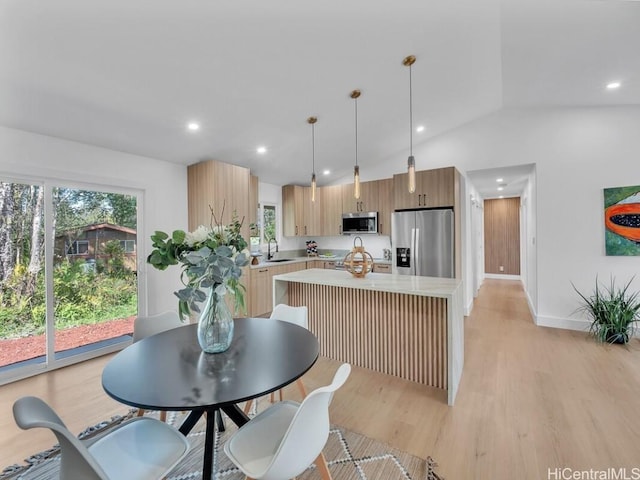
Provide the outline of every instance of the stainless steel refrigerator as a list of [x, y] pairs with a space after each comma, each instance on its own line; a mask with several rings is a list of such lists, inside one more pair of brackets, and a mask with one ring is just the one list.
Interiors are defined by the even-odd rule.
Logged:
[[392, 216], [392, 271], [397, 274], [451, 278], [455, 277], [454, 252], [454, 226], [453, 209], [435, 209], [433, 210], [425, 210], [394, 212]]

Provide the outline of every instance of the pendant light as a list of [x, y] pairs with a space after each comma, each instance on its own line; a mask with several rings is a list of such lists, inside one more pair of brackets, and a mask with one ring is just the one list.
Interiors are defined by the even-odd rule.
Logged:
[[317, 117], [310, 117], [306, 120], [312, 126], [312, 166], [311, 189], [311, 201], [315, 203], [317, 185], [316, 181], [315, 166], [315, 124], [317, 121]]
[[414, 193], [416, 184], [415, 175], [415, 161], [412, 150], [412, 135], [413, 137], [412, 116], [412, 66], [416, 60], [416, 56], [410, 55], [403, 60], [403, 65], [409, 67], [409, 106], [410, 128], [410, 154], [408, 158], [408, 190], [410, 193]]
[[354, 178], [354, 198], [359, 200], [360, 196], [360, 176], [358, 162], [358, 121], [357, 100], [361, 94], [360, 90], [355, 90], [351, 92], [350, 97], [354, 99], [355, 111], [355, 155]]

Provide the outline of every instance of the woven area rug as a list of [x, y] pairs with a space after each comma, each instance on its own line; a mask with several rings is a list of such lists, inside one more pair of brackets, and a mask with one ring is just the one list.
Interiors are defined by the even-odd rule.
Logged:
[[[436, 465], [431, 458], [422, 459], [389, 447], [377, 441], [339, 427], [333, 426], [328, 441], [323, 451], [334, 480], [442, 480], [434, 471]], [[59, 448], [55, 446], [50, 449], [28, 458], [23, 465], [13, 465], [4, 469], [0, 476], [0, 480], [46, 480], [57, 479], [59, 464]], [[202, 418], [188, 436], [191, 447], [189, 454], [174, 470], [167, 475], [167, 480], [188, 480], [201, 478], [203, 455], [204, 433], [204, 422]], [[226, 438], [236, 429], [235, 424], [226, 418], [226, 431], [216, 434], [213, 469], [215, 473], [213, 478], [223, 480], [244, 480], [244, 476], [227, 458], [222, 447]], [[127, 415], [114, 418], [87, 429], [78, 436], [84, 440], [89, 440], [98, 436], [135, 415], [135, 410]], [[317, 480], [321, 477], [313, 465], [296, 479], [301, 480]], [[169, 412], [167, 422], [178, 428], [184, 418], [184, 414], [177, 412]], [[148, 415], [155, 416], [156, 412], [149, 412]]]

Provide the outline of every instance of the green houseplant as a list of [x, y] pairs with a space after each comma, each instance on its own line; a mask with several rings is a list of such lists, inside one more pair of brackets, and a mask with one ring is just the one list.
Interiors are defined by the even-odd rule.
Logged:
[[639, 292], [629, 292], [634, 276], [622, 287], [616, 287], [614, 278], [612, 277], [609, 286], [600, 285], [596, 276], [596, 284], [593, 293], [589, 296], [582, 293], [572, 284], [573, 288], [581, 298], [581, 304], [577, 311], [586, 313], [590, 320], [589, 333], [601, 342], [626, 344], [634, 333], [635, 323], [640, 321], [640, 303]]
[[[241, 267], [248, 264], [247, 244], [241, 234], [242, 223], [234, 212], [232, 222], [228, 225], [217, 222], [212, 210], [212, 224], [208, 227], [200, 225], [194, 232], [175, 231], [169, 236], [166, 232], [156, 231], [151, 237], [153, 249], [146, 261], [161, 271], [171, 265], [182, 264], [181, 279], [185, 288], [173, 293], [178, 297], [179, 313], [182, 320], [193, 312], [200, 313], [198, 321], [198, 339], [203, 350], [207, 353], [216, 353], [224, 351], [229, 347], [233, 336], [233, 319], [224, 300], [225, 293], [229, 292], [234, 296], [236, 310], [244, 309], [244, 286], [240, 283]], [[204, 309], [200, 309], [199, 303], [204, 303]]]

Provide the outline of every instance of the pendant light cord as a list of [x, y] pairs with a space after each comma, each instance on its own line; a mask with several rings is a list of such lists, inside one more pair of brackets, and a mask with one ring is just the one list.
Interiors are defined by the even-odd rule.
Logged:
[[413, 142], [412, 139], [413, 135], [412, 118], [412, 65], [409, 65], [409, 74], [410, 106], [410, 156], [413, 156], [412, 147]]
[[312, 172], [315, 176], [315, 123], [312, 123]]
[[357, 167], [358, 163], [358, 117], [357, 100], [357, 96], [354, 100], [355, 108], [355, 164]]

